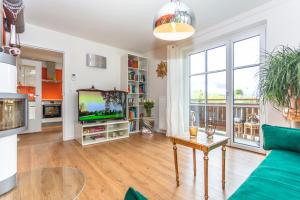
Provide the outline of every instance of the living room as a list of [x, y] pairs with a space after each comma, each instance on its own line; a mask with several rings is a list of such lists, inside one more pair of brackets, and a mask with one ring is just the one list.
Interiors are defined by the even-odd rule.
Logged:
[[[299, 38], [300, 30], [298, 25], [300, 2], [296, 0], [261, 0], [243, 1], [229, 0], [222, 2], [216, 0], [128, 1], [71, 1], [3, 0], [2, 40], [0, 84], [0, 199], [126, 199], [232, 199], [300, 199], [299, 170], [300, 153], [299, 108], [299, 73], [300, 59]], [[53, 103], [50, 114], [55, 111], [56, 100], [60, 101], [60, 117], [55, 121], [42, 121], [42, 96], [53, 94], [50, 88], [59, 88], [57, 97], [43, 99]], [[36, 70], [21, 74], [20, 65]], [[35, 89], [20, 92], [19, 88], [27, 85]], [[53, 77], [58, 69], [61, 78]], [[45, 52], [59, 57], [43, 56]], [[37, 123], [43, 128], [33, 129]], [[49, 87], [41, 87], [44, 82]]]

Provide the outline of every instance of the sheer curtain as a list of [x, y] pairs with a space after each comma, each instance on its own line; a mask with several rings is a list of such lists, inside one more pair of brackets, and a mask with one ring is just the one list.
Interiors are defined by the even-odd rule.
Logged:
[[167, 78], [167, 136], [184, 135], [184, 114], [183, 110], [184, 104], [184, 94], [183, 90], [184, 80], [182, 60], [180, 57], [180, 52], [178, 47], [174, 45], [169, 45], [167, 48], [168, 75]]

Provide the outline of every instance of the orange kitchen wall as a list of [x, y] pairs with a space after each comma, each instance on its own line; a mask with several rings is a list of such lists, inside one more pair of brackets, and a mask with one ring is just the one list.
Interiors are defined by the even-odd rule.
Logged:
[[[42, 82], [42, 100], [62, 100], [62, 70], [58, 69], [56, 69], [56, 80], [61, 82], [56, 83], [48, 82]], [[42, 79], [47, 79], [47, 70], [44, 66], [42, 69]]]

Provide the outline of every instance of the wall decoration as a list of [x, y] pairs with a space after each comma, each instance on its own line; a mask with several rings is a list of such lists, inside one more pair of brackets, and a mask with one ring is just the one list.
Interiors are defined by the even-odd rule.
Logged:
[[157, 72], [157, 77], [159, 77], [164, 78], [167, 74], [167, 62], [163, 61], [161, 61], [160, 64], [158, 64], [156, 72]]

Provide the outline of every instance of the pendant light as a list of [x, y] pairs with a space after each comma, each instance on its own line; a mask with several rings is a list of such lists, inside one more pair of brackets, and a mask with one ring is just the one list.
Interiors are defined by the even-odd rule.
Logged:
[[195, 32], [194, 23], [195, 25], [195, 17], [193, 11], [183, 3], [178, 0], [172, 0], [161, 8], [158, 13], [154, 20], [153, 32], [154, 36], [160, 39], [170, 41], [176, 41], [185, 39], [191, 37]]

